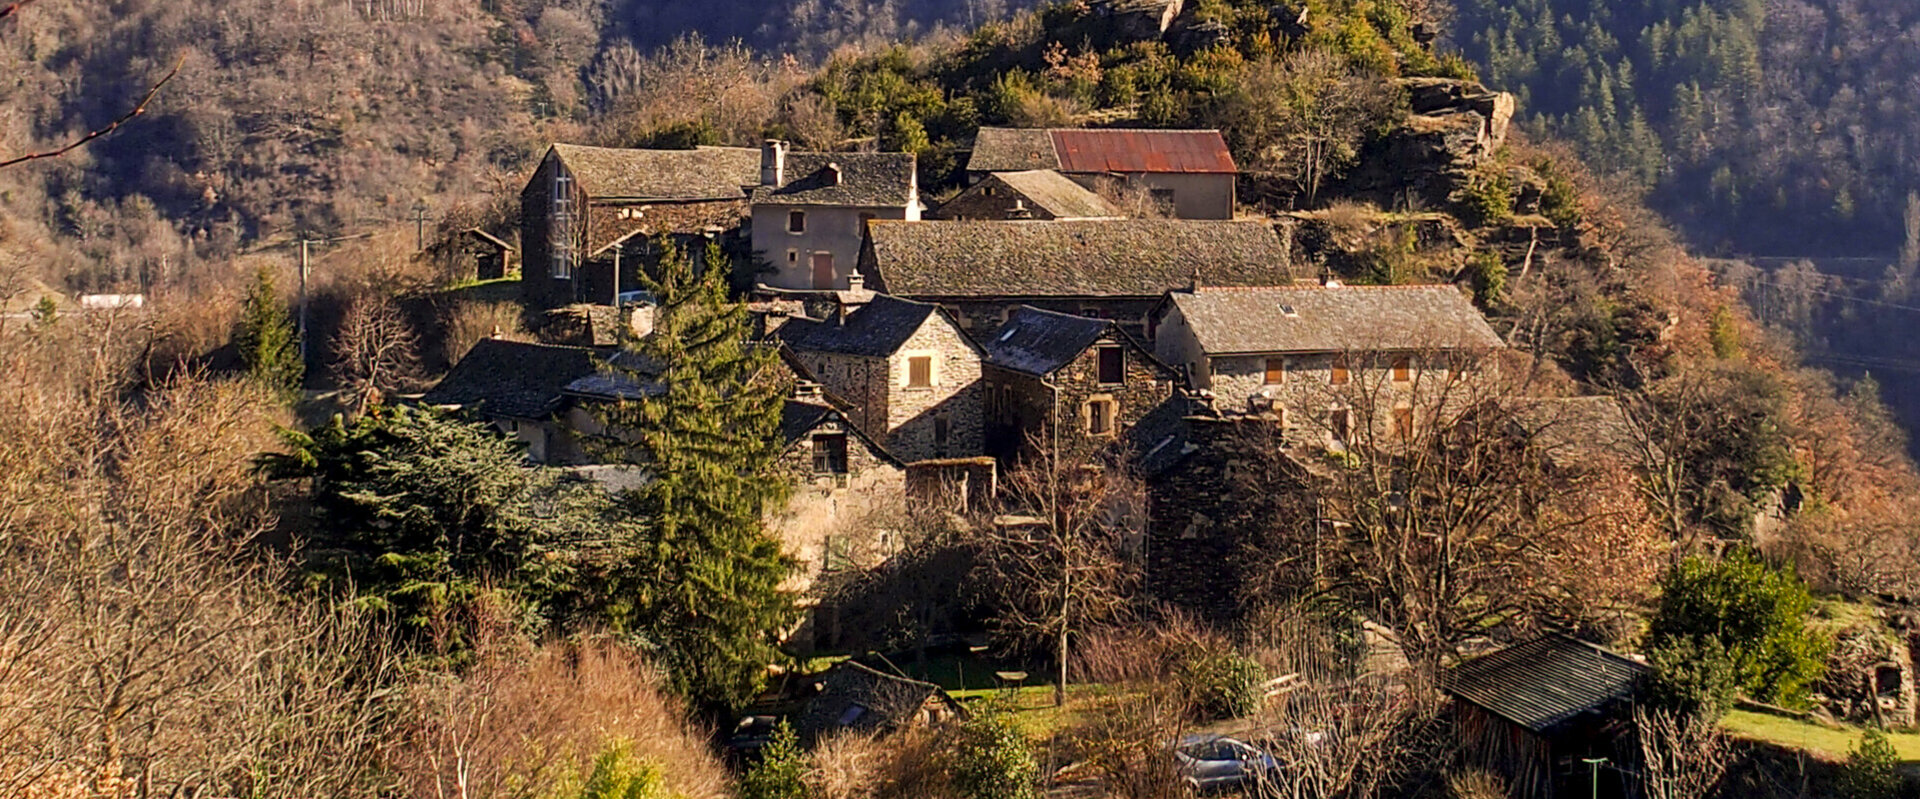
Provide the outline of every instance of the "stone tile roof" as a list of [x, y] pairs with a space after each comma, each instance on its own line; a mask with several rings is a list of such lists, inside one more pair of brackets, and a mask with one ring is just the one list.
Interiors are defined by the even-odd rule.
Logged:
[[656, 379], [666, 370], [664, 366], [641, 354], [625, 350], [616, 350], [596, 364], [602, 368], [571, 381], [565, 387], [567, 393], [603, 400], [632, 400], [663, 394], [666, 387]]
[[759, 150], [750, 148], [702, 147], [690, 150], [657, 150], [595, 147], [557, 143], [551, 146], [589, 198], [615, 198], [669, 200], [744, 199], [745, 189], [759, 182]]
[[792, 723], [802, 740], [811, 741], [842, 732], [892, 732], [910, 725], [915, 715], [931, 700], [940, 701], [955, 715], [962, 715], [961, 707], [937, 685], [881, 672], [851, 660], [834, 666], [820, 681], [821, 689], [796, 715]]
[[[779, 187], [760, 186], [753, 189], [752, 200], [757, 203], [802, 205], [903, 207], [914, 201], [916, 192], [915, 157], [909, 153], [815, 153], [791, 152], [786, 156], [785, 183]], [[835, 183], [829, 165], [839, 166], [841, 178]]]
[[1038, 211], [1043, 210], [1054, 219], [1118, 218], [1125, 215], [1101, 196], [1053, 170], [1028, 170], [995, 174], [990, 180], [998, 180], [1024, 197], [1029, 207]]
[[796, 351], [824, 352], [872, 357], [888, 357], [898, 350], [931, 316], [939, 311], [938, 306], [885, 295], [875, 295], [870, 302], [846, 314], [842, 320], [817, 320], [801, 317], [792, 318], [774, 333], [784, 345]]
[[1194, 291], [1174, 290], [1167, 299], [1180, 310], [1205, 352], [1211, 355], [1241, 353], [1371, 351], [1496, 348], [1504, 345], [1482, 315], [1460, 291], [1451, 285], [1325, 287], [1316, 285], [1227, 288], [1204, 286]]
[[1112, 328], [1112, 321], [1077, 316], [1024, 306], [1013, 311], [1005, 323], [982, 342], [987, 363], [1038, 376], [1048, 375], [1072, 362]]
[[568, 383], [595, 373], [598, 367], [592, 349], [521, 342], [489, 337], [478, 342], [437, 385], [423, 395], [420, 401], [426, 405], [475, 407], [485, 414], [530, 419], [543, 419], [559, 409]]
[[1253, 286], [1290, 281], [1287, 247], [1271, 226], [1259, 221], [1129, 219], [1096, 221], [922, 221], [877, 220], [869, 223], [869, 253], [863, 253], [860, 266], [871, 289], [900, 295], [938, 297], [1027, 297], [1050, 296], [1101, 297], [1151, 297], [1191, 283], [1197, 274], [1203, 284]]
[[1631, 697], [1651, 668], [1603, 648], [1561, 634], [1551, 634], [1459, 664], [1448, 672], [1442, 682], [1442, 691], [1538, 734], [1546, 734], [1583, 715], [1602, 713], [1613, 703]]
[[1514, 410], [1515, 421], [1555, 466], [1576, 466], [1593, 463], [1599, 457], [1631, 462], [1641, 458], [1640, 444], [1624, 408], [1613, 396], [1588, 396], [1519, 401], [1521, 406]]
[[1219, 130], [1100, 129], [1032, 129], [980, 128], [966, 169], [976, 172], [995, 172], [1051, 168], [1070, 173], [1110, 172], [1119, 173], [1177, 173], [1232, 174], [1238, 170]]
[[842, 411], [822, 398], [790, 398], [783, 403], [780, 427], [784, 442], [791, 446], [806, 438], [824, 422], [838, 420], [846, 423], [842, 426], [848, 434], [857, 439], [871, 452], [883, 460], [896, 466], [904, 467], [904, 463], [883, 446], [853, 424], [847, 421]]

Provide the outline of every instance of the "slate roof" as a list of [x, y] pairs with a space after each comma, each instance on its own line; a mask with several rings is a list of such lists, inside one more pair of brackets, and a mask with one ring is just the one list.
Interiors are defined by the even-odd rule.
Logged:
[[476, 407], [485, 414], [530, 419], [546, 418], [559, 408], [568, 384], [580, 378], [594, 374], [598, 367], [592, 349], [511, 341], [498, 338], [487, 338], [478, 342], [437, 385], [422, 396], [421, 402], [430, 405]]
[[[807, 437], [825, 421], [836, 419], [846, 423], [845, 415], [825, 398], [790, 398], [783, 403], [780, 426], [784, 441], [789, 447]], [[904, 463], [878, 442], [868, 436], [854, 424], [848, 422], [842, 426], [848, 434], [857, 439], [878, 457], [896, 466], [904, 467]]]
[[1604, 648], [1559, 634], [1552, 634], [1459, 664], [1448, 672], [1442, 685], [1445, 692], [1538, 734], [1546, 734], [1585, 714], [1602, 712], [1613, 702], [1631, 697], [1650, 668]]
[[1046, 376], [1069, 364], [1109, 331], [1113, 324], [1108, 320], [1081, 317], [1022, 305], [1010, 315], [1005, 323], [981, 343], [986, 355], [985, 362], [1033, 375]]
[[1635, 462], [1641, 455], [1640, 444], [1625, 410], [1615, 398], [1607, 395], [1521, 401], [1527, 404], [1515, 411], [1516, 421], [1555, 465], [1575, 466], [1593, 463], [1596, 458], [1607, 457]]
[[1125, 215], [1101, 196], [1054, 170], [1028, 170], [1024, 171], [999, 173], [993, 177], [1025, 198], [1030, 209], [1043, 210], [1054, 219], [1099, 218], [1119, 218]]
[[1202, 287], [1194, 291], [1174, 290], [1167, 299], [1179, 309], [1208, 355], [1241, 353], [1371, 351], [1496, 348], [1504, 345], [1482, 315], [1459, 290], [1450, 285], [1325, 287], [1316, 285], [1243, 288]]
[[[845, 206], [905, 206], [915, 200], [915, 156], [909, 153], [817, 153], [789, 152], [786, 157], [785, 174], [786, 182], [779, 187], [759, 186], [753, 190], [752, 199], [757, 203]], [[841, 169], [841, 180], [835, 185], [828, 169], [830, 163]]]
[[780, 327], [775, 334], [783, 344], [797, 351], [823, 352], [874, 357], [888, 357], [898, 350], [939, 309], [936, 305], [876, 294], [870, 302], [848, 313], [843, 322], [794, 317]]
[[1166, 173], [1235, 174], [1238, 170], [1219, 130], [1091, 129], [1034, 129], [980, 128], [966, 169], [976, 172], [996, 172], [1052, 168], [1063, 172]]
[[747, 196], [744, 188], [758, 184], [760, 156], [758, 149], [729, 147], [701, 147], [690, 150], [657, 150], [595, 147], [557, 143], [551, 146], [589, 197], [664, 200], [742, 199]]
[[566, 383], [565, 389], [567, 393], [602, 399], [634, 400], [663, 393], [666, 387], [655, 379], [665, 371], [663, 366], [637, 353], [617, 349], [604, 359], [596, 362], [597, 370]]
[[960, 706], [937, 685], [882, 672], [853, 661], [843, 661], [832, 668], [821, 680], [822, 691], [809, 700], [793, 720], [794, 729], [803, 740], [812, 741], [841, 732], [889, 732], [905, 727], [929, 700], [937, 699], [948, 706], [957, 716], [961, 713]]
[[869, 223], [868, 252], [863, 252], [860, 266], [871, 289], [900, 295], [940, 297], [1027, 297], [1050, 296], [1105, 297], [1151, 297], [1192, 283], [1196, 273], [1205, 284], [1255, 286], [1290, 281], [1287, 247], [1269, 224], [1258, 221], [1128, 219], [1095, 221], [917, 221], [877, 220]]

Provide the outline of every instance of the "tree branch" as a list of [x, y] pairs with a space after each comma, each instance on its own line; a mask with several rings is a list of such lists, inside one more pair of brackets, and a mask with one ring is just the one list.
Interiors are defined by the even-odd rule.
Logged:
[[0, 21], [12, 16], [27, 6], [38, 0], [18, 0], [4, 6], [0, 6]]
[[[184, 64], [185, 57], [183, 55], [165, 76], [152, 85], [136, 105], [123, 115], [103, 127], [96, 129], [57, 149], [31, 153], [0, 161], [0, 169], [33, 160], [59, 157], [92, 141], [110, 134], [126, 123], [143, 114], [162, 88], [177, 75]], [[5, 18], [27, 3], [35, 0], [21, 0], [5, 7], [0, 7], [0, 18]]]

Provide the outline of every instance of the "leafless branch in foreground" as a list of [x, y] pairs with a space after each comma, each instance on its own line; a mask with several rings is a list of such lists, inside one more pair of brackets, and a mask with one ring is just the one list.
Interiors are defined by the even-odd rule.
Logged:
[[[185, 58], [183, 55], [160, 80], [152, 85], [136, 105], [130, 110], [103, 127], [93, 130], [57, 149], [30, 153], [0, 161], [0, 169], [34, 160], [60, 157], [95, 140], [112, 133], [123, 125], [144, 113], [163, 87], [176, 76], [184, 65]], [[10, 16], [27, 3], [35, 0], [22, 0], [0, 9], [0, 19]]]

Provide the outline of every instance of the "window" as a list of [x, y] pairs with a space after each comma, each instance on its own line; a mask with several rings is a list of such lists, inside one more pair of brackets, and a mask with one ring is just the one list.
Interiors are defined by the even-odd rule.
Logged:
[[813, 471], [817, 474], [832, 474], [839, 475], [848, 473], [847, 436], [843, 433], [835, 434], [817, 434], [812, 437]]
[[1332, 385], [1344, 385], [1349, 382], [1350, 374], [1348, 359], [1345, 353], [1334, 357], [1331, 367], [1329, 379]]
[[1099, 436], [1110, 435], [1114, 430], [1114, 403], [1112, 399], [1090, 399], [1086, 405], [1087, 432], [1091, 435]]
[[787, 229], [791, 233], [801, 233], [805, 232], [806, 226], [806, 216], [804, 211], [790, 211], [788, 217]]
[[794, 249], [789, 249], [787, 252], [787, 260], [789, 264], [797, 264], [798, 251]]
[[1411, 380], [1410, 356], [1401, 355], [1394, 358], [1392, 362], [1392, 378], [1395, 383], [1405, 383]]
[[1393, 408], [1394, 429], [1395, 435], [1401, 438], [1410, 438], [1414, 432], [1413, 408], [1404, 406]]
[[549, 269], [550, 276], [557, 279], [571, 279], [574, 259], [573, 235], [574, 229], [574, 204], [572, 176], [562, 167], [557, 167], [553, 177], [553, 194], [550, 214], [549, 241], [550, 260]]
[[1285, 381], [1286, 359], [1279, 357], [1265, 359], [1263, 384], [1268, 385], [1282, 385]]
[[1351, 411], [1345, 408], [1334, 408], [1329, 410], [1329, 430], [1333, 441], [1337, 443], [1344, 443], [1349, 439], [1351, 431]]
[[1098, 382], [1103, 385], [1119, 385], [1124, 383], [1125, 366], [1123, 349], [1118, 346], [1102, 346], [1096, 348]]
[[935, 416], [933, 431], [934, 443], [937, 453], [944, 455], [950, 438], [950, 417], [943, 415]]
[[932, 356], [916, 356], [908, 358], [908, 388], [929, 388], [933, 386], [932, 365]]

